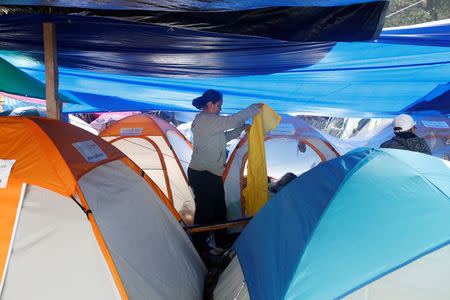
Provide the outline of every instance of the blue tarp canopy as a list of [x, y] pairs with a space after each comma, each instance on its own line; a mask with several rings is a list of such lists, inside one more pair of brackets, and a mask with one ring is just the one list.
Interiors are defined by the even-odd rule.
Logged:
[[[184, 1], [166, 2], [126, 1], [119, 5], [114, 1], [105, 1], [101, 4], [72, 1], [58, 1], [58, 6], [42, 6], [39, 1], [2, 1], [4, 15], [0, 15], [0, 56], [44, 83], [42, 39], [42, 22], [55, 22], [60, 72], [60, 90], [72, 98], [78, 99], [79, 105], [64, 105], [64, 112], [82, 112], [162, 109], [192, 111], [191, 101], [206, 89], [215, 88], [224, 94], [223, 113], [233, 113], [257, 101], [265, 102], [281, 113], [310, 113], [339, 116], [387, 116], [407, 109], [412, 113], [417, 112], [449, 113], [448, 84], [450, 80], [450, 49], [449, 45], [450, 21], [396, 30], [385, 30], [376, 42], [368, 41], [378, 36], [387, 2], [342, 0], [331, 1], [285, 1], [279, 2], [239, 1], [232, 3], [228, 1], [191, 1], [186, 5]], [[190, 17], [198, 13], [208, 15], [207, 19], [228, 20], [234, 25], [225, 22], [218, 25], [201, 26]], [[290, 23], [273, 11], [283, 11], [287, 17], [299, 17], [299, 13], [308, 14], [312, 26]], [[154, 17], [160, 13], [177, 15], [177, 21], [167, 24], [168, 19]], [[333, 14], [324, 19], [323, 9], [332, 10]], [[217, 14], [239, 14], [220, 19]], [[242, 18], [248, 22], [249, 26], [237, 25]], [[257, 12], [261, 13], [259, 20], [250, 18]]]

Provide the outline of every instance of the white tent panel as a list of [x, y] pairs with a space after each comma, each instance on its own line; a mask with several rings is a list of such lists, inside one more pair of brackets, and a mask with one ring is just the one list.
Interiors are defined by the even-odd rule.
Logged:
[[434, 252], [428, 254], [385, 276], [354, 292], [343, 299], [350, 300], [371, 300], [380, 299], [389, 300], [406, 299], [411, 300], [434, 299], [450, 299], [450, 286], [449, 282], [450, 276], [450, 244]]
[[250, 299], [249, 293], [245, 281], [244, 275], [242, 271], [240, 263], [237, 254], [235, 256], [220, 276], [217, 284], [214, 290], [214, 300], [246, 300]]
[[150, 187], [144, 179], [133, 171], [121, 161], [113, 161], [97, 168], [85, 175], [79, 180], [79, 184], [87, 200], [98, 225], [107, 244], [130, 299], [202, 299], [203, 281], [206, 270], [201, 260], [184, 231], [167, 208]]
[[90, 223], [85, 214], [73, 200], [56, 193], [40, 187], [28, 185], [19, 219], [5, 283], [1, 298], [10, 300], [37, 299], [73, 300], [86, 299], [122, 299], [94, 235]]
[[143, 170], [162, 170], [161, 162], [159, 158], [158, 153], [154, 146], [146, 140], [138, 137], [131, 138], [126, 138], [120, 139], [112, 143], [112, 144], [129, 157]]
[[[131, 138], [126, 138], [120, 139], [112, 143], [116, 147], [125, 154], [137, 164], [155, 183], [162, 191], [168, 197], [167, 187], [163, 169], [158, 153], [154, 146], [148, 141], [142, 138], [138, 137], [133, 137]], [[108, 137], [111, 141], [114, 138]]]
[[193, 201], [193, 196], [191, 191], [188, 187], [187, 182], [182, 170], [179, 165], [172, 151], [169, 146], [166, 142], [162, 137], [148, 137], [156, 141], [162, 152], [163, 152], [167, 170], [169, 175], [170, 184], [174, 198], [175, 207], [182, 206], [185, 201]]
[[[169, 196], [162, 163], [155, 147], [147, 140], [140, 137], [132, 137], [116, 140], [113, 144], [130, 158], [154, 181], [167, 197]], [[187, 183], [186, 179], [171, 149], [163, 137], [155, 136], [147, 136], [150, 140], [154, 141], [161, 152], [169, 179], [169, 183], [172, 194], [174, 207], [182, 216], [187, 215], [191, 215], [193, 220], [195, 205], [193, 194]], [[182, 140], [183, 144], [188, 145]]]
[[189, 203], [195, 207], [193, 194], [187, 183], [186, 179], [183, 174], [183, 170], [179, 166], [176, 160], [173, 156], [165, 156], [165, 161], [171, 189], [175, 207], [177, 211], [181, 210], [185, 204]]
[[179, 160], [185, 174], [187, 174], [187, 169], [189, 165], [191, 158], [193, 150], [192, 149], [183, 138], [179, 136], [176, 132], [172, 131], [168, 131], [166, 134], [170, 144], [171, 144]]
[[166, 181], [165, 177], [164, 172], [161, 168], [161, 170], [157, 170], [143, 169], [143, 170], [161, 190], [168, 198], [168, 193], [167, 188]]

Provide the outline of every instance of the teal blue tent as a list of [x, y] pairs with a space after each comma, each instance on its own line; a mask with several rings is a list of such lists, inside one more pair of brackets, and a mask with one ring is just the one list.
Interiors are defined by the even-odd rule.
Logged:
[[[247, 288], [251, 299], [358, 299], [447, 299], [450, 294], [448, 282], [450, 275], [450, 163], [435, 157], [404, 150], [360, 148], [343, 156], [320, 164], [290, 183], [267, 203], [242, 232], [235, 245], [239, 264], [232, 263], [230, 268], [242, 268], [241, 282], [235, 283], [234, 296], [242, 292], [243, 286]], [[221, 278], [217, 289], [223, 288], [225, 278]], [[224, 277], [233, 272], [225, 270]], [[238, 278], [238, 271], [231, 278]]]

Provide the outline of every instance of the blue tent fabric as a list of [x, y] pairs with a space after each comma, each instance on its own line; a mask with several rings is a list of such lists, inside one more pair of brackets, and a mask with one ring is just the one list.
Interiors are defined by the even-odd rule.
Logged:
[[358, 149], [343, 156], [321, 164], [293, 181], [271, 199], [247, 226], [235, 244], [235, 248], [241, 264], [251, 299], [333, 299], [342, 297], [367, 284], [425, 255], [450, 243], [450, 226], [448, 219], [450, 212], [450, 166], [440, 159], [414, 152], [389, 149]]

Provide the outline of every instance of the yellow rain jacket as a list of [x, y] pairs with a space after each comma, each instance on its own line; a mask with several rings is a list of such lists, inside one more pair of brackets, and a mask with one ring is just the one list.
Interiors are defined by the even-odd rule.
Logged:
[[275, 128], [281, 120], [281, 116], [280, 116], [268, 106], [264, 105], [260, 112], [253, 117], [252, 125], [248, 133], [248, 153], [247, 176], [247, 185], [242, 192], [245, 199], [245, 206], [247, 214], [254, 216], [259, 210], [269, 199], [266, 160], [264, 142], [264, 137], [267, 133]]

